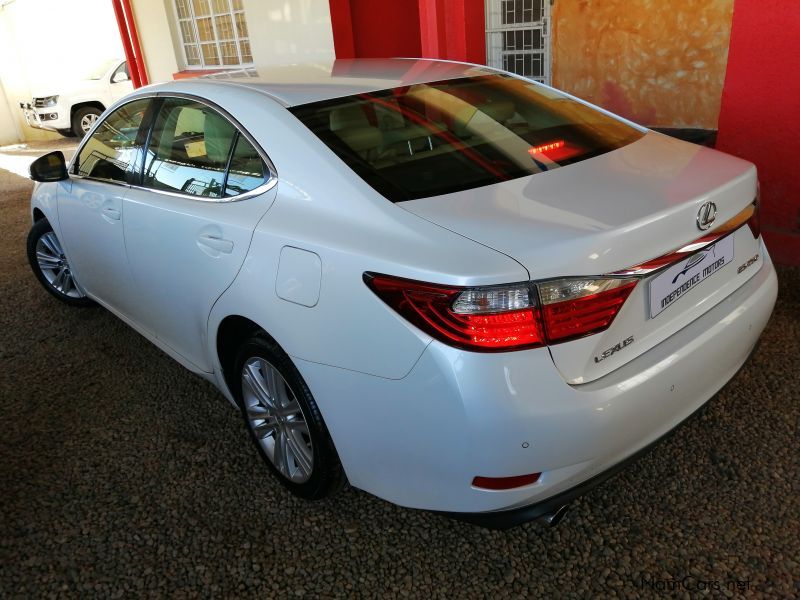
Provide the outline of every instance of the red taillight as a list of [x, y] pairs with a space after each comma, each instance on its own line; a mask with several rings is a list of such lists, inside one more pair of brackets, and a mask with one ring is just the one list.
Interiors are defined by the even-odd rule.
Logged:
[[381, 299], [409, 321], [433, 337], [453, 346], [470, 350], [487, 352], [513, 350], [538, 347], [544, 344], [541, 325], [530, 298], [529, 284], [475, 288], [450, 287], [383, 275], [366, 273], [363, 280]]
[[[363, 281], [386, 303], [409, 321], [433, 337], [450, 345], [468, 350], [488, 352], [526, 349], [565, 341], [604, 330], [609, 326], [637, 282], [630, 279], [562, 279], [535, 284], [525, 283], [474, 288], [451, 287], [366, 272]], [[533, 291], [538, 288], [539, 302]]]
[[[543, 301], [542, 309], [547, 338], [550, 343], [562, 342], [600, 332], [609, 327], [636, 284], [636, 280], [600, 280], [612, 284], [610, 287], [570, 299], [551, 302]], [[597, 287], [597, 281], [588, 280]]]
[[534, 473], [528, 475], [494, 478], [496, 477], [484, 477], [478, 476], [473, 479], [472, 486], [490, 490], [506, 490], [521, 487], [535, 483], [539, 480], [541, 473]]

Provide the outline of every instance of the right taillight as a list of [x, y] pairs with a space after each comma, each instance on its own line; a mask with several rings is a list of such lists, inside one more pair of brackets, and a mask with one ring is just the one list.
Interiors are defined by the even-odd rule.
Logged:
[[600, 332], [608, 328], [638, 281], [630, 278], [582, 279], [569, 278], [544, 282], [537, 284], [547, 339], [551, 344], [570, 340]]
[[536, 283], [524, 282], [506, 285], [469, 288], [439, 285], [374, 273], [364, 273], [364, 281], [384, 302], [409, 321], [433, 337], [449, 345], [473, 351], [492, 352], [527, 349], [566, 341], [603, 331], [610, 325], [635, 285], [636, 279], [609, 278], [605, 279], [565, 279]]

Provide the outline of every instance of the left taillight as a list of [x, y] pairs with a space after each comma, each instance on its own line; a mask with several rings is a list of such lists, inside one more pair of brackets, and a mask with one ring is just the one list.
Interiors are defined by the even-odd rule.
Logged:
[[633, 279], [565, 279], [536, 283], [525, 282], [506, 285], [469, 288], [439, 285], [374, 273], [364, 273], [364, 281], [384, 302], [409, 321], [433, 337], [449, 345], [473, 351], [492, 352], [528, 349], [565, 341], [602, 331], [609, 326], [637, 282]]
[[475, 288], [451, 287], [373, 273], [364, 273], [364, 280], [368, 287], [389, 306], [409, 321], [433, 337], [454, 347], [483, 352], [504, 351], [538, 347], [544, 345], [542, 330], [529, 283]]

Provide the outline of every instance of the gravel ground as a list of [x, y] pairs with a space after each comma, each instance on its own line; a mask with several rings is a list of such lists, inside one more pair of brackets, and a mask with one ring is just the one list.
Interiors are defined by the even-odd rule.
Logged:
[[308, 504], [290, 497], [263, 469], [238, 415], [212, 386], [187, 372], [103, 309], [80, 310], [62, 306], [43, 291], [30, 273], [24, 254], [31, 183], [0, 169], [0, 504], [0, 597], [163, 595], [287, 596], [582, 597], [692, 596], [704, 588], [721, 588], [713, 594], [797, 597], [800, 592], [800, 535], [798, 503], [798, 372], [800, 361], [800, 268], [782, 268], [779, 302], [757, 353], [734, 381], [710, 403], [708, 409], [635, 465], [577, 502], [560, 526], [550, 529], [534, 523], [503, 532], [489, 531], [422, 512], [402, 509], [350, 488], [327, 503]]

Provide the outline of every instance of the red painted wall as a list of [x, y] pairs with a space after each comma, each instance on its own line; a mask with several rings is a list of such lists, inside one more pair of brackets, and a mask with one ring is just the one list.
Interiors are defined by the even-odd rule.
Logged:
[[483, 0], [329, 0], [335, 48], [337, 58], [376, 57], [415, 57], [419, 56], [485, 63], [485, 25]]
[[774, 261], [786, 264], [800, 264], [800, 70], [798, 44], [800, 40], [800, 2], [783, 0], [735, 0], [729, 55], [719, 123], [719, 130], [716, 148], [754, 162], [758, 167], [762, 196], [762, 225], [766, 242]]
[[420, 20], [418, 0], [405, 0], [388, 2], [372, 0], [329, 0], [335, 48], [337, 58], [375, 58], [398, 57], [418, 57], [421, 53], [420, 30]]
[[415, 0], [396, 1], [350, 0], [351, 13], [354, 33], [355, 53], [357, 57], [377, 58], [394, 57], [419, 57], [421, 52], [420, 39], [420, 24], [418, 4]]

